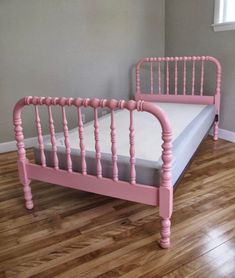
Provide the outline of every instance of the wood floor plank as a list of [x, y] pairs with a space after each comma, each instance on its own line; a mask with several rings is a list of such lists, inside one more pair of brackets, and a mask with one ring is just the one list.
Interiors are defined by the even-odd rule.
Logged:
[[[160, 227], [158, 209], [154, 207], [78, 191], [36, 181], [31, 182], [35, 208], [31, 211], [25, 210], [21, 184], [18, 180], [16, 162], [17, 156], [15, 151], [0, 156], [0, 277], [90, 277], [116, 277], [179, 278], [183, 277], [194, 278], [198, 277], [207, 278], [235, 277], [235, 144], [222, 140], [214, 142], [209, 136], [202, 145], [191, 165], [186, 172], [177, 190], [174, 194], [174, 211], [172, 219], [172, 247], [168, 250], [162, 250], [158, 245]], [[27, 150], [28, 158], [33, 161], [33, 150]]]

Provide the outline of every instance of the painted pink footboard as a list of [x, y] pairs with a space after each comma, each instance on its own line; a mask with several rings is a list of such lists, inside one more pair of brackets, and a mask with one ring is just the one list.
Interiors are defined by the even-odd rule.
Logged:
[[[171, 140], [172, 136], [171, 126], [164, 111], [150, 103], [142, 101], [134, 101], [95, 99], [68, 98], [36, 97], [28, 97], [19, 100], [15, 107], [14, 112], [15, 138], [17, 143], [19, 176], [23, 185], [25, 201], [27, 209], [33, 209], [33, 203], [30, 185], [31, 180], [38, 180], [86, 191], [156, 206], [159, 206], [160, 214], [162, 220], [161, 239], [160, 243], [163, 248], [169, 247], [170, 241], [170, 218], [172, 213], [173, 197], [173, 192], [171, 172], [172, 148]], [[163, 163], [161, 177], [161, 184], [157, 187], [147, 186], [143, 184], [138, 184], [136, 180], [135, 151], [135, 143], [134, 112], [135, 110], [140, 113], [143, 111], [150, 113], [156, 117], [156, 121], [160, 122], [162, 129], [162, 159]], [[126, 138], [129, 143], [130, 163], [130, 178], [129, 182], [119, 180], [117, 159], [118, 150], [116, 144], [116, 130], [114, 110], [123, 109], [129, 110], [129, 138]], [[35, 111], [35, 124], [37, 133], [41, 159], [41, 165], [30, 163], [27, 159], [24, 144], [24, 138], [22, 126], [21, 112], [23, 107], [28, 105], [33, 106]], [[98, 109], [110, 109], [110, 137], [111, 153], [113, 179], [102, 177], [101, 148], [102, 143], [99, 139], [99, 128]], [[96, 159], [96, 176], [88, 175], [86, 167], [86, 150], [81, 113], [81, 107], [85, 107], [92, 108], [94, 113], [94, 135]], [[65, 108], [75, 107], [77, 111], [78, 127], [78, 139], [80, 143], [80, 156], [82, 168], [81, 174], [73, 171], [70, 146], [68, 132], [68, 125]], [[52, 112], [53, 105], [61, 107], [62, 120], [67, 163], [67, 171], [59, 168], [55, 135], [54, 122]], [[42, 131], [42, 124], [40, 119], [39, 110], [40, 106], [46, 106], [48, 110], [48, 121], [50, 129], [50, 133], [52, 150], [52, 155], [54, 167], [47, 167]]]

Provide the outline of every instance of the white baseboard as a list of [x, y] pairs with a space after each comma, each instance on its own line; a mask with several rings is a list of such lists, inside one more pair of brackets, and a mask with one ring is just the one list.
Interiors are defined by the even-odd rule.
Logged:
[[219, 129], [219, 138], [222, 139], [235, 143], [235, 132], [234, 132], [227, 130], [223, 129]]
[[[235, 143], [235, 132], [223, 129], [219, 129], [219, 138], [222, 139]], [[8, 141], [10, 142], [6, 142], [0, 143], [0, 153], [3, 153], [16, 150], [16, 142], [14, 141]], [[31, 147], [37, 144], [38, 141], [37, 137], [31, 137], [33, 138], [28, 138], [24, 140], [25, 146], [27, 148]], [[213, 131], [211, 130], [209, 134], [212, 135], [213, 135]], [[49, 135], [45, 136], [49, 138]]]

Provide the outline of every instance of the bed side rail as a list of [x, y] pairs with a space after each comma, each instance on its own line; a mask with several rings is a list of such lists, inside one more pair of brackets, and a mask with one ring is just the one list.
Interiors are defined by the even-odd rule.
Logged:
[[55, 170], [59, 170], [59, 163], [58, 159], [54, 123], [52, 111], [52, 106], [57, 106], [61, 107], [63, 130], [65, 150], [66, 150], [67, 172], [73, 172], [73, 168], [71, 156], [71, 149], [69, 140], [68, 125], [65, 107], [72, 106], [76, 107], [77, 116], [78, 134], [80, 150], [81, 167], [83, 176], [87, 176], [86, 153], [86, 148], [84, 138], [84, 130], [81, 112], [81, 107], [88, 107], [93, 108], [93, 113], [96, 166], [96, 174], [97, 178], [102, 178], [101, 149], [100, 145], [102, 144], [99, 139], [99, 129], [98, 108], [110, 109], [110, 136], [111, 148], [112, 170], [112, 177], [113, 181], [119, 181], [118, 171], [116, 137], [115, 115], [114, 111], [117, 109], [125, 109], [129, 111], [129, 128], [130, 180], [130, 184], [136, 184], [135, 151], [135, 138], [134, 119], [133, 110], [150, 112], [158, 119], [162, 128], [163, 149], [162, 156], [163, 163], [162, 180], [162, 186], [171, 186], [171, 171], [172, 147], [171, 143], [172, 135], [171, 127], [166, 114], [162, 109], [144, 101], [133, 101], [97, 99], [89, 99], [57, 97], [33, 97], [29, 96], [19, 100], [15, 107], [13, 118], [15, 129], [15, 138], [17, 143], [19, 163], [23, 164], [27, 162], [26, 154], [24, 144], [24, 139], [21, 115], [22, 108], [27, 105], [33, 106], [35, 113], [35, 125], [36, 127], [42, 167], [47, 167], [46, 157], [44, 147], [44, 138], [42, 134], [42, 124], [39, 113], [39, 106], [46, 106], [48, 110], [48, 123], [49, 123], [53, 165]]
[[[216, 58], [209, 56], [186, 56], [182, 57], [149, 57], [141, 59], [136, 66], [136, 86], [135, 99], [138, 100], [158, 101], [191, 103], [214, 104], [216, 105], [217, 112], [219, 112], [221, 81], [221, 67], [220, 63]], [[206, 82], [210, 83], [211, 75], [215, 73], [215, 84], [210, 95], [206, 95], [207, 91], [205, 87], [207, 86]], [[210, 63], [215, 65], [216, 69], [214, 72], [210, 70], [206, 72], [206, 66]], [[141, 70], [145, 68], [145, 75], [141, 74]], [[143, 80], [147, 84], [147, 88], [144, 88]]]

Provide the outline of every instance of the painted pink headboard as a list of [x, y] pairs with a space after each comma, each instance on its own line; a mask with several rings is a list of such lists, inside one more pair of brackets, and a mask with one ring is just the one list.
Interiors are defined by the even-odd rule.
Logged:
[[[216, 113], [219, 114], [221, 79], [221, 67], [220, 63], [216, 58], [209, 56], [190, 56], [186, 57], [158, 57], [144, 58], [139, 61], [136, 66], [136, 88], [135, 99], [148, 101], [171, 102], [194, 103], [201, 104], [215, 104], [216, 108]], [[216, 66], [215, 75], [215, 79], [214, 90], [208, 96], [205, 87], [206, 71], [205, 69], [209, 62]], [[141, 70], [146, 67], [148, 69], [147, 74], [143, 77], [148, 84], [147, 92], [143, 88]]]

